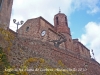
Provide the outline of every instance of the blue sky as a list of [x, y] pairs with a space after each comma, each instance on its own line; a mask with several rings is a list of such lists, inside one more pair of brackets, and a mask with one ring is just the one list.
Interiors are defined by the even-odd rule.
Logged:
[[[99, 23], [100, 21], [100, 12], [93, 14], [89, 14], [85, 11], [88, 9], [82, 9], [84, 10], [79, 10], [72, 13], [70, 17], [69, 16], [70, 20], [71, 24], [70, 23], [71, 27], [70, 25], [71, 29], [71, 31], [74, 32], [74, 33], [71, 33], [73, 34], [73, 39], [74, 38], [80, 37], [78, 36], [81, 35], [83, 32], [84, 34], [84, 26], [89, 22], [94, 22]], [[74, 34], [75, 33], [79, 33], [78, 34]]]
[[53, 21], [54, 15], [58, 13], [59, 11], [59, 6], [60, 8], [62, 13], [66, 14], [68, 19], [68, 23], [71, 31], [72, 37], [73, 38], [78, 38], [80, 41], [81, 42], [91, 50], [92, 48], [94, 51], [95, 57], [98, 62], [100, 62], [100, 0], [19, 0], [21, 1], [17, 0], [14, 0], [12, 12], [12, 15], [10, 24], [10, 28], [14, 30], [15, 31], [16, 31], [16, 27], [17, 27], [13, 22], [12, 20], [15, 19], [17, 19], [17, 21], [23, 20], [24, 22], [28, 19], [35, 18], [41, 16], [51, 23], [52, 25], [53, 23]]

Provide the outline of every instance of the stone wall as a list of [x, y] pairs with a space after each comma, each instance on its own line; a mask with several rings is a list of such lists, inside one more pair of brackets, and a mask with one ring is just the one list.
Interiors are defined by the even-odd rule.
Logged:
[[[20, 67], [25, 61], [26, 60], [29, 58], [38, 57], [44, 58], [47, 62], [48, 60], [48, 63], [54, 67], [55, 67], [55, 65], [60, 59], [65, 66], [65, 68], [71, 68], [69, 69], [77, 68], [75, 69], [84, 68], [88, 69], [87, 70], [82, 72], [86, 75], [99, 75], [100, 73], [100, 64], [95, 61], [96, 60], [86, 58], [78, 55], [73, 52], [67, 50], [59, 49], [61, 48], [56, 48], [52, 45], [47, 42], [44, 43], [44, 42], [38, 40], [23, 38], [18, 38], [13, 42], [13, 46], [12, 49], [9, 54], [9, 60], [12, 65], [16, 65], [16, 67]], [[89, 65], [86, 67], [85, 64]]]
[[80, 55], [83, 55], [84, 57], [91, 58], [90, 54], [90, 50], [84, 46], [81, 42], [78, 41], [78, 39], [73, 39], [73, 44], [75, 52]]

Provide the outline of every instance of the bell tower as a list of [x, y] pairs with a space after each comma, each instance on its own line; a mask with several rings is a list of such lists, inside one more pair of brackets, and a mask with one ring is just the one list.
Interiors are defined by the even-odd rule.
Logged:
[[57, 33], [61, 33], [62, 34], [66, 37], [67, 41], [66, 40], [65, 45], [66, 49], [71, 50], [73, 50], [73, 41], [71, 36], [70, 29], [68, 26], [68, 22], [67, 17], [65, 14], [61, 13], [61, 11], [59, 11], [59, 13], [54, 16], [54, 26]]
[[10, 28], [9, 27], [9, 26], [11, 15], [12, 8], [13, 0], [0, 0], [0, 27], [6, 29]]

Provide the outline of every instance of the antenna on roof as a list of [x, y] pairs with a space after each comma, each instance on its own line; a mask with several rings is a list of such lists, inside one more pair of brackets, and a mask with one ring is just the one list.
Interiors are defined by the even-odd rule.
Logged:
[[61, 10], [59, 6], [59, 13], [61, 13]]

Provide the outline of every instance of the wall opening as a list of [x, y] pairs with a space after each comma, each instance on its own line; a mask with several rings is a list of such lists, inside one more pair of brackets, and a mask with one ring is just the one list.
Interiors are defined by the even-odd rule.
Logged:
[[29, 31], [29, 27], [26, 27], [26, 31]]
[[59, 17], [56, 17], [56, 21], [57, 25], [59, 25], [58, 18]]

